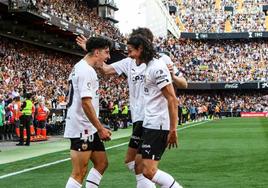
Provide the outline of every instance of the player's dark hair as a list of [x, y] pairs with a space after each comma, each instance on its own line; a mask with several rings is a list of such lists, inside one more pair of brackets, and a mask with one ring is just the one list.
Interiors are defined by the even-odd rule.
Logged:
[[145, 28], [140, 27], [136, 29], [133, 29], [131, 35], [130, 33], [130, 37], [131, 37], [135, 35], [141, 35], [145, 37], [151, 42], [153, 42], [154, 37], [152, 31], [150, 30], [151, 29]]
[[132, 46], [135, 49], [139, 49], [141, 46], [142, 50], [141, 55], [140, 57], [140, 60], [146, 63], [150, 62], [155, 56], [156, 58], [156, 52], [151, 41], [150, 41], [145, 37], [144, 36], [139, 34], [140, 35], [134, 35], [130, 37], [127, 43], [127, 44]]
[[86, 48], [88, 53], [92, 53], [94, 50], [99, 49], [112, 48], [112, 43], [108, 38], [100, 37], [91, 37], [87, 40], [86, 44]]

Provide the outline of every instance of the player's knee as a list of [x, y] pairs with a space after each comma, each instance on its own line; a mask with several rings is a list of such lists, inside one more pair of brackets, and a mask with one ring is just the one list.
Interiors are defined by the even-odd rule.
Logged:
[[142, 171], [144, 176], [147, 178], [151, 180], [151, 178], [152, 180], [157, 170], [156, 168], [150, 167], [147, 166], [147, 167], [144, 166]]
[[108, 165], [109, 165], [107, 160], [103, 161], [102, 163], [96, 164], [95, 163], [94, 167], [99, 173], [103, 174], [108, 167]]
[[81, 170], [76, 172], [72, 172], [72, 177], [79, 182], [82, 182], [87, 173], [87, 169], [83, 169]]

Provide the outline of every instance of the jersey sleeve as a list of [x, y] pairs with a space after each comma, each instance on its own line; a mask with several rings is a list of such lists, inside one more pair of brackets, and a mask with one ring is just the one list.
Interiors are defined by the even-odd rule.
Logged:
[[165, 54], [161, 54], [161, 58], [160, 59], [164, 62], [165, 62], [166, 65], [172, 64], [173, 65], [174, 64], [171, 59], [170, 57]]
[[157, 85], [158, 88], [161, 89], [167, 85], [172, 83], [171, 78], [170, 72], [169, 71], [167, 67], [164, 63], [160, 63], [159, 61], [159, 63], [153, 70], [153, 76]]
[[92, 98], [93, 96], [93, 92], [96, 92], [94, 91], [93, 90], [93, 86], [92, 88], [94, 80], [94, 79], [91, 72], [91, 74], [88, 72], [84, 71], [80, 73], [78, 84], [78, 90], [80, 94], [80, 96], [81, 98], [90, 97]]
[[124, 59], [111, 64], [112, 67], [114, 68], [118, 75], [125, 74], [127, 77], [128, 75], [128, 71], [129, 63], [131, 63], [131, 58], [126, 58]]
[[174, 74], [177, 76], [182, 76], [180, 72], [177, 67], [171, 59], [170, 57], [164, 54], [162, 54], [161, 59], [161, 60], [165, 62], [166, 65], [172, 64], [173, 66]]

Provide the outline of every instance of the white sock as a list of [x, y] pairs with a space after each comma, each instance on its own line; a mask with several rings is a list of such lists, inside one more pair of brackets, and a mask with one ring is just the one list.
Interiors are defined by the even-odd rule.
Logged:
[[135, 172], [135, 161], [132, 161], [126, 164], [126, 165], [128, 169], [132, 172]]
[[95, 168], [91, 168], [91, 169], [88, 174], [86, 181], [86, 188], [98, 188], [101, 180], [102, 176]]
[[65, 187], [66, 188], [80, 188], [83, 186], [73, 178], [71, 177], [70, 176]]
[[155, 184], [150, 180], [143, 176], [145, 175], [142, 174], [138, 174], [137, 176], [136, 174], [137, 187], [135, 188], [156, 188]]
[[161, 188], [182, 188], [182, 187], [179, 183], [175, 181], [173, 177], [167, 173], [158, 169], [152, 180], [154, 182], [159, 185], [160, 185]]

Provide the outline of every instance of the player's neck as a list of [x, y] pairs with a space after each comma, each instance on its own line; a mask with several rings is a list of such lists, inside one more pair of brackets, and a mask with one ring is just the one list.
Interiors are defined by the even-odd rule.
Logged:
[[136, 65], [138, 66], [142, 64], [143, 62], [139, 59], [135, 59]]
[[83, 58], [87, 63], [87, 64], [94, 68], [96, 67], [96, 63], [97, 63], [95, 59], [94, 58], [94, 57], [87, 55]]

